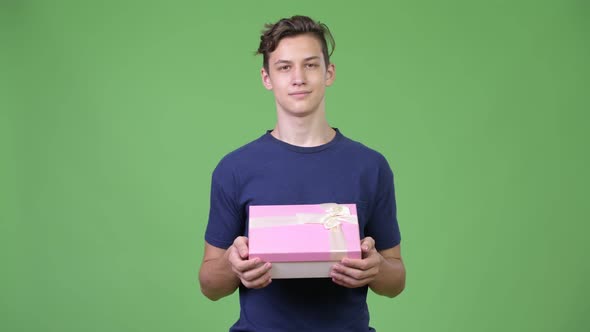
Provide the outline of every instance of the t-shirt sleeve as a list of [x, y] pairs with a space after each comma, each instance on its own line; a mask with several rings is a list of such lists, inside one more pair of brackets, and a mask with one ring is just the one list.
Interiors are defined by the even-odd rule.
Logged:
[[397, 212], [395, 196], [394, 179], [393, 173], [385, 158], [381, 157], [379, 165], [377, 186], [373, 209], [366, 228], [365, 235], [373, 237], [375, 241], [375, 246], [377, 250], [382, 250], [391, 248], [397, 246], [402, 241], [397, 218]]
[[208, 222], [205, 234], [205, 240], [210, 244], [219, 248], [226, 249], [231, 246], [235, 238], [243, 234], [245, 225], [243, 213], [239, 207], [237, 196], [238, 190], [237, 176], [228, 164], [222, 160], [215, 169], [212, 175], [210, 201], [210, 208]]

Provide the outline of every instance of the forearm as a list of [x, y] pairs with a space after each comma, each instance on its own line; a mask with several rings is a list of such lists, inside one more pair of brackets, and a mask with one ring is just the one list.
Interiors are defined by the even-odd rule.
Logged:
[[377, 294], [390, 297], [394, 297], [401, 293], [405, 286], [405, 279], [406, 277], [405, 268], [401, 259], [393, 257], [385, 257], [381, 256], [381, 260], [379, 272], [373, 281], [369, 283], [369, 287]]
[[214, 259], [208, 260], [203, 262], [199, 273], [199, 280], [202, 293], [210, 299], [215, 301], [233, 293], [238, 287], [240, 283], [239, 279], [233, 271], [227, 257], [229, 252], [227, 250], [224, 255]]

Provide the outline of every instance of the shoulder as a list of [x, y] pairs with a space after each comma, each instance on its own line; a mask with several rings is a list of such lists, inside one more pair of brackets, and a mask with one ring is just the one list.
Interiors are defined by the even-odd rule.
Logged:
[[380, 152], [360, 142], [347, 137], [343, 137], [343, 152], [348, 153], [352, 157], [358, 162], [375, 167], [382, 168], [389, 168], [389, 164], [387, 160], [384, 155]]
[[240, 169], [265, 155], [265, 151], [267, 150], [267, 140], [266, 135], [262, 135], [262, 136], [230, 152], [223, 156], [215, 168], [213, 174], [227, 174], [234, 173], [236, 169]]

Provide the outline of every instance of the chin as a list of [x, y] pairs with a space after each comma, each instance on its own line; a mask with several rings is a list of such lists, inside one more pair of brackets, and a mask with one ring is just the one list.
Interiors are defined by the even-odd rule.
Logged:
[[312, 110], [304, 110], [298, 109], [300, 110], [294, 110], [288, 111], [288, 113], [294, 116], [299, 117], [304, 117], [312, 114], [315, 112]]
[[316, 112], [318, 108], [316, 107], [311, 106], [307, 103], [301, 103], [299, 104], [289, 105], [293, 107], [280, 107], [283, 113], [287, 114], [291, 116], [299, 117], [303, 117], [308, 116]]
[[308, 105], [299, 105], [299, 107], [294, 107], [289, 110], [289, 113], [293, 114], [297, 114], [302, 116], [307, 115], [309, 115], [314, 113], [317, 111], [317, 107], [311, 107]]

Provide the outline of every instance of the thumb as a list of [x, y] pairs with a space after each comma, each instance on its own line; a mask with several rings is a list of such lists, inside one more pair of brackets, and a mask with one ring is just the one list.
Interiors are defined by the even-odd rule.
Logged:
[[371, 237], [366, 237], [362, 240], [361, 244], [361, 248], [363, 252], [367, 253], [371, 251], [375, 246], [375, 242], [373, 238]]
[[242, 259], [247, 259], [249, 251], [248, 248], [248, 238], [243, 236], [237, 238], [234, 242], [234, 246], [235, 246], [239, 254]]

